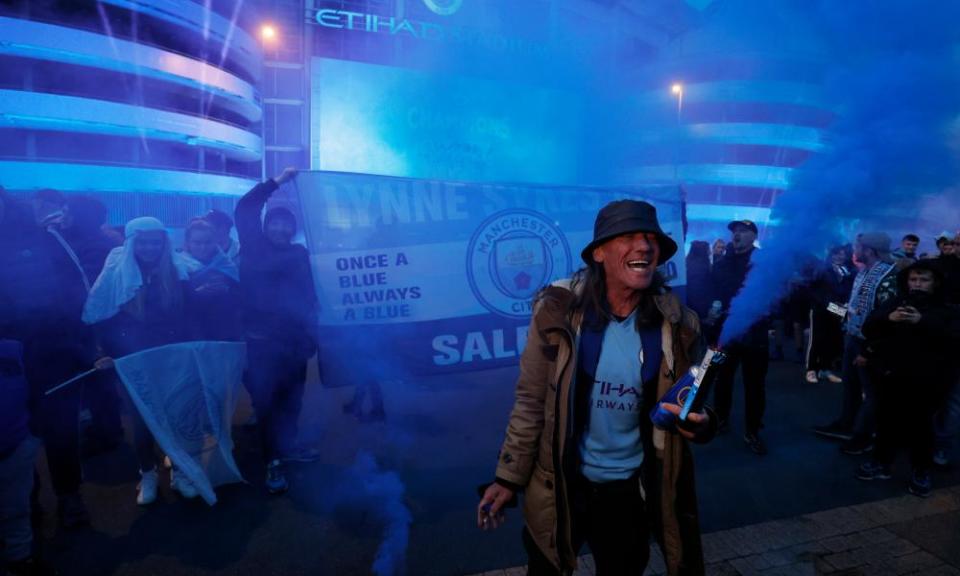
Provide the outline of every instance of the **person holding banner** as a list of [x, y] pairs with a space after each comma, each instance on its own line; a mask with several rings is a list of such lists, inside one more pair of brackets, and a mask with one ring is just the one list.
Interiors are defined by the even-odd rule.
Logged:
[[[642, 574], [648, 561], [651, 529], [661, 547], [669, 575], [703, 573], [704, 564], [699, 532], [692, 456], [685, 440], [708, 441], [716, 432], [716, 420], [705, 412], [691, 413], [675, 433], [655, 428], [648, 414], [658, 401], [700, 356], [701, 341], [698, 317], [669, 291], [655, 268], [677, 252], [677, 244], [663, 232], [651, 203], [622, 199], [606, 205], [596, 217], [593, 240], [580, 253], [586, 266], [569, 279], [543, 289], [537, 297], [521, 362], [515, 402], [499, 457], [495, 482], [486, 489], [477, 508], [478, 527], [496, 528], [503, 522], [503, 509], [519, 491], [525, 491], [523, 542], [529, 557], [528, 574], [536, 576], [571, 573], [577, 566], [577, 552], [586, 541], [593, 552], [598, 575]], [[667, 411], [679, 415], [680, 405], [665, 404]]]
[[307, 248], [292, 242], [296, 229], [296, 220], [292, 212], [282, 206], [268, 209], [261, 223], [261, 214], [273, 191], [296, 176], [297, 170], [288, 167], [281, 175], [255, 186], [238, 202], [235, 217], [240, 244], [240, 283], [248, 366], [248, 381], [257, 418], [266, 468], [266, 488], [272, 494], [279, 494], [289, 489], [282, 461], [311, 459], [314, 455], [296, 449], [297, 423], [301, 408], [308, 360], [316, 351], [317, 298]]
[[[100, 369], [111, 369], [112, 358], [187, 339], [186, 311], [188, 270], [184, 262], [174, 254], [166, 229], [160, 221], [150, 216], [130, 220], [125, 227], [125, 244], [111, 251], [100, 275], [92, 287], [83, 310], [83, 322], [94, 326], [106, 356], [97, 360], [95, 366]], [[154, 438], [137, 410], [132, 409], [135, 450], [140, 468], [141, 481], [138, 488], [137, 503], [142, 506], [154, 502], [157, 496], [158, 479]], [[182, 478], [174, 471], [172, 485], [188, 498], [197, 495], [187, 478]]]

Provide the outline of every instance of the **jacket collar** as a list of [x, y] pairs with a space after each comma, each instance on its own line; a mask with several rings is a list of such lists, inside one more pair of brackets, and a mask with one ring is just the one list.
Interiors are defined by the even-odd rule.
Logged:
[[[583, 314], [577, 314], [571, 320], [569, 313], [576, 296], [569, 287], [569, 284], [561, 284], [557, 283], [546, 288], [540, 293], [538, 299], [545, 312], [541, 326], [542, 330], [547, 331], [559, 329], [575, 331], [571, 328], [578, 325]], [[670, 292], [665, 291], [654, 296], [654, 302], [666, 321], [670, 324], [680, 323], [682, 316], [681, 306], [677, 297]]]

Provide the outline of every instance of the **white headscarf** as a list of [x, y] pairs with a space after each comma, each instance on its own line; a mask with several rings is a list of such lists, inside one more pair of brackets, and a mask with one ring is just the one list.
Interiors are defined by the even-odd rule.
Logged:
[[[113, 249], [108, 255], [102, 271], [91, 288], [83, 310], [82, 319], [85, 324], [94, 324], [108, 319], [117, 314], [121, 306], [133, 299], [143, 284], [143, 278], [135, 258], [133, 244], [138, 233], [153, 231], [163, 231], [166, 235], [166, 229], [161, 221], [152, 217], [142, 217], [131, 220], [126, 224], [124, 245]], [[186, 280], [188, 276], [187, 267], [173, 251], [168, 235], [165, 249], [171, 259], [180, 280]]]

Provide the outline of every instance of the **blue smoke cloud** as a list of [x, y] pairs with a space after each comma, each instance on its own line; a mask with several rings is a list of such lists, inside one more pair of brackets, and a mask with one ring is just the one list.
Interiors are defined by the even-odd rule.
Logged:
[[404, 502], [405, 488], [397, 472], [381, 469], [373, 455], [366, 452], [359, 452], [351, 468], [347, 469], [339, 485], [334, 491], [335, 505], [342, 506], [350, 510], [354, 514], [361, 511], [383, 525], [383, 537], [372, 566], [372, 572], [378, 576], [402, 576], [405, 572], [406, 554], [409, 538], [409, 530], [412, 519], [412, 514]]
[[[960, 76], [956, 75], [960, 4], [953, 2], [836, 2], [825, 0], [809, 5], [834, 61], [829, 66], [822, 88], [839, 115], [829, 132], [829, 149], [811, 158], [796, 172], [790, 190], [778, 198], [772, 217], [782, 222], [773, 239], [753, 255], [753, 265], [742, 291], [733, 301], [720, 343], [734, 339], [770, 310], [786, 292], [800, 256], [820, 251], [839, 239], [835, 233], [851, 220], [861, 220], [861, 231], [890, 224], [897, 219], [910, 221], [929, 199], [953, 194], [956, 203], [957, 152], [951, 144], [960, 107]], [[944, 222], [944, 227], [955, 227], [956, 222]]]

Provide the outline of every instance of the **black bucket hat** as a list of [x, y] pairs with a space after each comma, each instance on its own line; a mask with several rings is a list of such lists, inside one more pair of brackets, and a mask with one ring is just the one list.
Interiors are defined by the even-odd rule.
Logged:
[[658, 265], [665, 263], [676, 253], [678, 248], [676, 242], [663, 231], [659, 224], [655, 207], [647, 202], [627, 199], [610, 202], [600, 210], [595, 220], [593, 240], [581, 251], [582, 260], [589, 265], [592, 261], [592, 252], [594, 248], [613, 238], [627, 233], [644, 232], [657, 234], [660, 251]]

